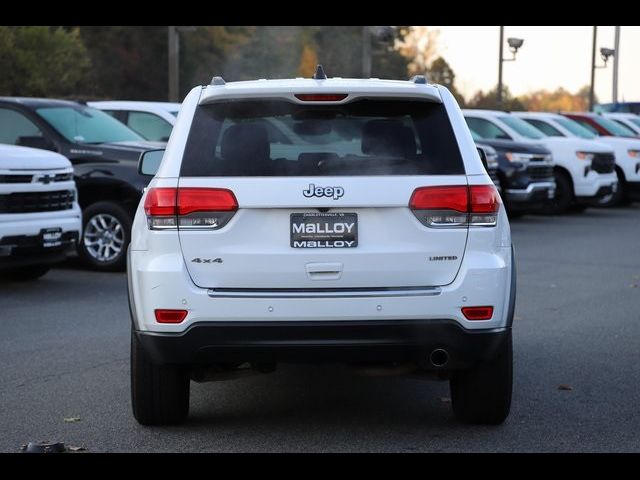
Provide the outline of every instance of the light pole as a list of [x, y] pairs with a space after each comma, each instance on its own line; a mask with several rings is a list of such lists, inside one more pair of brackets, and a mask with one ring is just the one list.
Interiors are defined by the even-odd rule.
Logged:
[[617, 103], [618, 101], [618, 72], [620, 53], [620, 26], [615, 26], [614, 52], [615, 51], [613, 67], [613, 75], [612, 98], [612, 102]]
[[593, 26], [593, 31], [592, 58], [591, 71], [591, 79], [589, 99], [589, 111], [593, 111], [595, 102], [595, 70], [601, 68], [606, 68], [609, 57], [614, 56], [616, 52], [614, 49], [606, 48], [600, 48], [601, 57], [604, 62], [604, 65], [596, 65], [596, 57], [597, 35], [597, 26]]
[[503, 91], [502, 72], [503, 62], [511, 61], [515, 61], [518, 49], [523, 45], [524, 41], [523, 39], [515, 38], [508, 38], [507, 42], [510, 48], [512, 54], [512, 58], [505, 59], [503, 56], [504, 32], [504, 26], [500, 26], [499, 43], [499, 54], [498, 83], [496, 99], [499, 107], [502, 105], [503, 100], [502, 89]]
[[188, 27], [168, 26], [168, 93], [169, 101], [174, 102], [179, 101], [179, 62], [180, 40], [179, 33], [193, 31], [197, 28], [195, 27]]

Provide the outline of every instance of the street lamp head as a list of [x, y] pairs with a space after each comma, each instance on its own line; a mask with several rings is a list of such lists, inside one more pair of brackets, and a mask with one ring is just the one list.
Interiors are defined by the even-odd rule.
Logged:
[[615, 51], [614, 49], [606, 48], [602, 48], [600, 49], [601, 57], [605, 63], [605, 66], [609, 58], [610, 57], [615, 55]]
[[516, 38], [508, 38], [507, 41], [511, 51], [514, 55], [516, 54], [519, 48], [521, 48], [524, 42], [524, 39]]

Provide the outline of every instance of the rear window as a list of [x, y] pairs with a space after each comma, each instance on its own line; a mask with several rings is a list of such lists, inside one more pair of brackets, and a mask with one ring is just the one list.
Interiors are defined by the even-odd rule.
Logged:
[[181, 176], [245, 176], [422, 175], [464, 174], [464, 168], [460, 152], [444, 106], [433, 102], [362, 99], [343, 105], [301, 105], [281, 100], [253, 100], [231, 101], [198, 106], [193, 120], [184, 155], [181, 170]]

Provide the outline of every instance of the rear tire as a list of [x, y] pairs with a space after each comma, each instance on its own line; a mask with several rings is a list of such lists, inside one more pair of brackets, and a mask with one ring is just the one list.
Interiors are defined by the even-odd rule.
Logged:
[[35, 280], [45, 275], [49, 271], [51, 267], [46, 265], [36, 265], [34, 266], [29, 266], [17, 268], [9, 270], [4, 273], [8, 279], [15, 281], [30, 281]]
[[512, 337], [510, 329], [507, 336], [494, 358], [484, 361], [469, 369], [453, 373], [450, 382], [450, 386], [453, 411], [458, 420], [465, 423], [495, 425], [503, 423], [510, 411], [512, 392]]
[[186, 419], [189, 410], [190, 380], [188, 372], [185, 368], [175, 365], [157, 365], [153, 363], [132, 330], [131, 339], [131, 391], [133, 414], [137, 421], [143, 425], [164, 425], [181, 423]]

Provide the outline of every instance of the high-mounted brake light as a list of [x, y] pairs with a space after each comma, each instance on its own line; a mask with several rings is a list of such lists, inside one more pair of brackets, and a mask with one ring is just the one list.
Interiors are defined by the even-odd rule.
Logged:
[[162, 309], [155, 309], [155, 318], [158, 323], [173, 324], [181, 323], [186, 317], [189, 311], [185, 310]]
[[470, 186], [464, 185], [421, 187], [414, 191], [409, 202], [409, 206], [419, 220], [425, 225], [431, 227], [495, 226], [497, 221], [497, 215], [501, 201], [494, 184], [489, 185], [474, 185]]
[[238, 207], [238, 203], [232, 191], [226, 189], [212, 188], [153, 188], [149, 190], [145, 199], [144, 207], [150, 229], [173, 229], [177, 228], [192, 229], [218, 229], [224, 227], [233, 216]]
[[493, 313], [493, 306], [482, 306], [480, 307], [463, 307], [461, 310], [466, 319], [474, 321], [479, 320], [491, 320]]
[[326, 101], [340, 101], [346, 98], [349, 94], [295, 94], [295, 96], [298, 100], [305, 101], [313, 101], [317, 102]]

